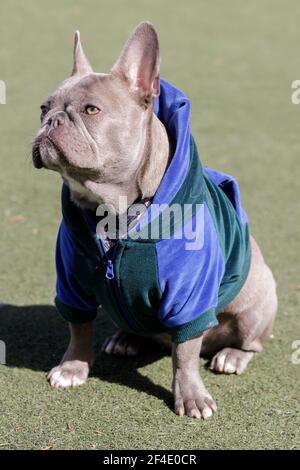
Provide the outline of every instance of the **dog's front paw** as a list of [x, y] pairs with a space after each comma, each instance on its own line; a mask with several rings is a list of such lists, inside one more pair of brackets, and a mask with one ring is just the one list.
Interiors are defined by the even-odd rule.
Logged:
[[84, 361], [74, 360], [64, 362], [58, 366], [54, 367], [49, 373], [47, 377], [52, 387], [59, 388], [66, 388], [73, 387], [81, 385], [86, 382], [89, 372], [89, 367], [88, 363]]
[[182, 416], [187, 415], [187, 416], [200, 419], [201, 418], [206, 419], [210, 417], [218, 410], [215, 402], [211, 396], [207, 391], [198, 373], [192, 373], [184, 372], [178, 369], [175, 373], [173, 384], [174, 401], [175, 405], [175, 411], [177, 415]]

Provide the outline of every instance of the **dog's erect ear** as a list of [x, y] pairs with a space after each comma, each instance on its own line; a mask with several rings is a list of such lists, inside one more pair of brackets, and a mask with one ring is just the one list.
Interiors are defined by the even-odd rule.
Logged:
[[72, 76], [76, 75], [81, 76], [83, 76], [93, 72], [93, 70], [87, 58], [86, 57], [81, 44], [79, 31], [76, 31], [75, 34], [74, 40], [73, 61], [73, 65]]
[[126, 79], [133, 91], [138, 93], [140, 97], [147, 101], [153, 97], [158, 96], [160, 91], [159, 78], [160, 59], [158, 35], [153, 25], [148, 22], [141, 22], [136, 28], [126, 43], [117, 61], [110, 72]]

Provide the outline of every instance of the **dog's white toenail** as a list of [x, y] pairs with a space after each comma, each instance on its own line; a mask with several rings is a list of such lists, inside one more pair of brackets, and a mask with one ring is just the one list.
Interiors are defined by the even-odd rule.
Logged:
[[72, 385], [73, 387], [82, 385], [84, 382], [83, 380], [77, 377], [74, 377], [72, 381]]
[[230, 373], [234, 373], [236, 368], [235, 367], [233, 364], [227, 362], [225, 365], [224, 370], [224, 372]]
[[225, 354], [220, 354], [220, 355], [217, 360], [218, 369], [223, 370], [224, 365], [226, 356]]
[[58, 371], [54, 372], [51, 376], [51, 379], [55, 381], [60, 377], [60, 371]]
[[212, 416], [213, 413], [211, 409], [207, 407], [203, 409], [202, 414], [203, 418], [206, 419]]

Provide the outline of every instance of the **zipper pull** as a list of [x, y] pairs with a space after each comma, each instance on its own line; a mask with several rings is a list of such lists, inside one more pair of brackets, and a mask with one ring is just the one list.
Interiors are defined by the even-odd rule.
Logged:
[[105, 275], [107, 279], [113, 279], [114, 277], [114, 270], [113, 263], [111, 259], [108, 259], [107, 264], [106, 270], [106, 274]]

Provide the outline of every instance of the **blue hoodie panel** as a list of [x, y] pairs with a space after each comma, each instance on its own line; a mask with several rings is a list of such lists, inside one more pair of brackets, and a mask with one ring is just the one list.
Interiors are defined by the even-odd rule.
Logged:
[[[218, 292], [224, 272], [224, 260], [216, 231], [206, 204], [200, 204], [197, 212], [184, 228], [179, 230], [180, 235], [185, 235], [180, 239], [176, 239], [176, 234], [169, 240], [163, 240], [156, 243], [159, 276], [161, 289], [163, 293], [158, 315], [161, 322], [168, 328], [179, 326], [194, 320], [208, 310], [216, 308], [218, 301]], [[197, 236], [192, 238], [197, 225]]]
[[[56, 254], [56, 264], [57, 278], [56, 287], [57, 297], [61, 303], [73, 308], [84, 311], [82, 313], [91, 312], [96, 313], [98, 306], [92, 291], [90, 291], [90, 274], [88, 269], [84, 272], [85, 261], [83, 262], [84, 255], [80, 253], [64, 220], [62, 220], [57, 237]], [[91, 315], [88, 315], [89, 320]], [[80, 271], [78, 268], [80, 265]]]

